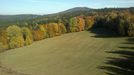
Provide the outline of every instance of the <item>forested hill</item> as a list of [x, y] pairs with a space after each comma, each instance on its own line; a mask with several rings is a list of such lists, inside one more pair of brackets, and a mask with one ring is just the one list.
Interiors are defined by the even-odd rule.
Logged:
[[13, 15], [0, 15], [0, 26], [6, 26], [14, 24], [20, 24], [28, 22], [29, 23], [34, 23], [32, 22], [39, 23], [45, 23], [54, 22], [60, 19], [66, 19], [77, 16], [82, 15], [88, 16], [93, 15], [95, 15], [99, 13], [103, 13], [103, 14], [108, 12], [115, 11], [125, 11], [123, 10], [132, 11], [130, 12], [134, 13], [134, 7], [126, 8], [109, 8], [97, 9], [93, 9], [86, 7], [74, 7], [76, 8], [69, 9], [58, 13], [43, 15], [37, 15], [29, 14]]
[[18, 15], [0, 15], [0, 26], [4, 25], [8, 25], [13, 24], [18, 22], [22, 22], [23, 20], [23, 22], [28, 20], [36, 18], [41, 16], [42, 15], [38, 15], [28, 14], [22, 14]]

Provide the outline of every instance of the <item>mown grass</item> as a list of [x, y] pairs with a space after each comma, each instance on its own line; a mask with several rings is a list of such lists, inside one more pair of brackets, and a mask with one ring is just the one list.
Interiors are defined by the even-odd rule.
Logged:
[[117, 50], [118, 46], [120, 46], [120, 43], [124, 42], [126, 38], [118, 37], [111, 37], [105, 38], [99, 34], [99, 37], [95, 32], [81, 31], [83, 32], [71, 33], [56, 37], [39, 41], [29, 46], [24, 47], [11, 50], [5, 52], [0, 54], [0, 59], [3, 65], [4, 66], [21, 73], [33, 75], [107, 75], [104, 70], [100, 69], [99, 66], [101, 66], [108, 65], [104, 63], [107, 61], [107, 57], [111, 56], [116, 57], [120, 56], [118, 55], [107, 53], [108, 51], [112, 51]]

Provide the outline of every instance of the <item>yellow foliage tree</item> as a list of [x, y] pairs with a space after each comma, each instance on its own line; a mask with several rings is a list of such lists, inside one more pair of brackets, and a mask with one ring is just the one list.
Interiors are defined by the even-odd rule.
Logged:
[[53, 37], [59, 35], [59, 27], [57, 23], [49, 23], [47, 26], [47, 34], [50, 36], [48, 37]]
[[50, 26], [51, 24], [53, 29], [54, 35], [54, 36], [58, 36], [59, 34], [59, 29], [60, 31], [59, 26], [57, 23], [50, 23]]
[[2, 51], [6, 49], [8, 49], [8, 44], [6, 31], [4, 29], [0, 29], [0, 51]]
[[90, 16], [89, 16], [85, 18], [85, 29], [87, 30], [91, 29], [94, 23], [94, 17]]
[[63, 23], [59, 23], [59, 28], [60, 34], [63, 34], [67, 32], [66, 28]]
[[21, 28], [15, 25], [11, 26], [10, 26], [6, 29], [9, 42], [9, 48], [15, 48], [24, 46], [24, 41], [22, 32]]
[[49, 38], [52, 37], [54, 37], [54, 31], [52, 25], [53, 24], [48, 24], [47, 27], [47, 34]]
[[45, 39], [47, 36], [47, 31], [44, 25], [39, 25], [39, 30], [43, 32], [43, 35]]
[[25, 45], [30, 45], [33, 41], [32, 33], [31, 32], [27, 27], [23, 27], [22, 30], [23, 36], [25, 43]]

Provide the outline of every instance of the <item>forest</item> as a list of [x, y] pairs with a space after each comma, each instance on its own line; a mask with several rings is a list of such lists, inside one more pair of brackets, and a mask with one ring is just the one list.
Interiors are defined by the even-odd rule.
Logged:
[[[35, 41], [41, 40], [43, 39], [50, 38], [64, 34], [68, 33], [84, 31], [89, 31], [95, 28], [104, 28], [113, 31], [119, 35], [117, 36], [125, 36], [134, 37], [134, 9], [132, 8], [111, 8], [111, 9], [106, 8], [106, 9], [91, 10], [89, 13], [86, 8], [86, 12], [85, 13], [85, 9], [81, 10], [72, 11], [65, 13], [65, 12], [61, 14], [61, 13], [51, 16], [50, 15], [44, 18], [45, 17], [36, 18], [29, 20], [26, 21], [22, 23], [17, 23], [12, 25], [6, 26], [1, 26], [0, 31], [0, 50], [1, 52], [6, 50], [21, 47], [26, 46], [31, 44]], [[74, 12], [82, 11], [77, 14], [74, 13]], [[83, 9], [81, 8], [73, 8], [76, 9]], [[62, 15], [59, 15], [60, 14]]]

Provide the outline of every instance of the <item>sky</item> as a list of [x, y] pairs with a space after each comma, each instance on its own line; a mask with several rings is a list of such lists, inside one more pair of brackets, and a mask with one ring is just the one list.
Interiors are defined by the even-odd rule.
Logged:
[[40, 14], [38, 15], [50, 14], [60, 12], [71, 8], [78, 7], [86, 7], [98, 9], [99, 8], [119, 7], [117, 8], [122, 7], [134, 7], [134, 0], [0, 0], [0, 14], [3, 15], [9, 15], [24, 14]]

